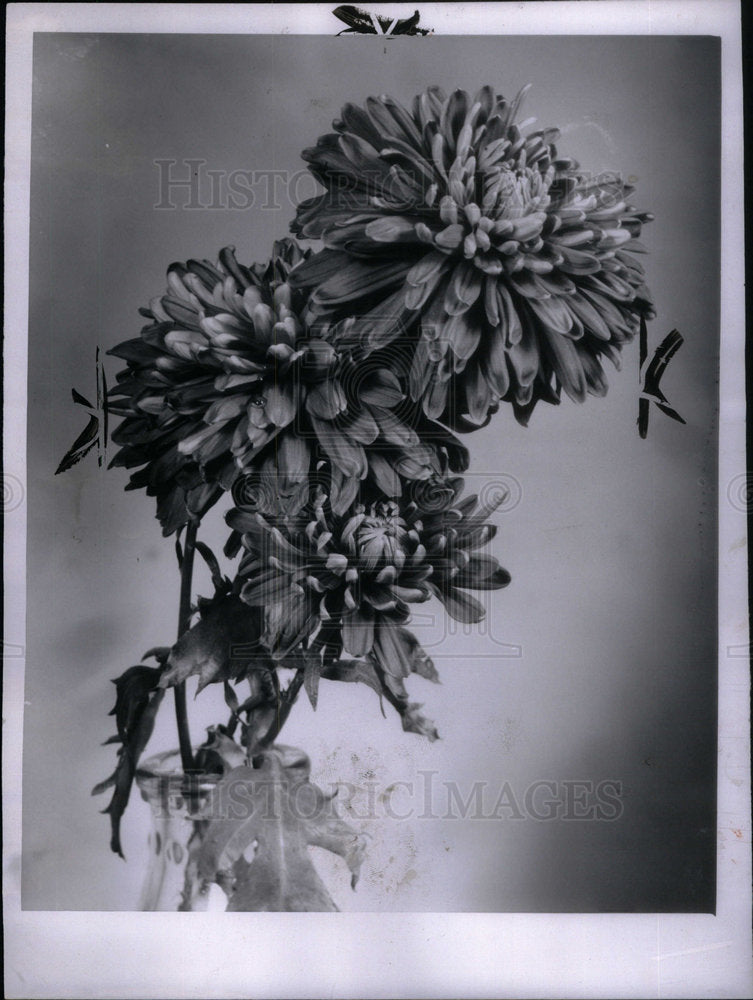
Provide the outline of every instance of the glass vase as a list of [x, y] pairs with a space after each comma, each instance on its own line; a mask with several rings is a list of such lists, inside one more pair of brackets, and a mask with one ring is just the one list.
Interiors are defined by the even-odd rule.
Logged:
[[207, 896], [198, 892], [191, 863], [191, 853], [202, 833], [202, 824], [193, 818], [213, 788], [218, 777], [211, 775], [192, 775], [188, 786], [181, 768], [180, 755], [177, 750], [155, 755], [142, 762], [137, 770], [135, 779], [143, 798], [150, 807], [152, 823], [148, 837], [149, 859], [138, 907], [140, 911], [193, 911], [207, 908]]

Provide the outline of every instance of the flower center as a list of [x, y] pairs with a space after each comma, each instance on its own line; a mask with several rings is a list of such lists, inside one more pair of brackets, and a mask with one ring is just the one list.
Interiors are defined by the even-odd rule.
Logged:
[[503, 163], [494, 166], [482, 172], [482, 192], [481, 205], [464, 199], [462, 190], [455, 185], [454, 194], [446, 194], [440, 201], [440, 217], [447, 227], [433, 238], [436, 244], [446, 252], [461, 254], [482, 271], [492, 274], [510, 273], [524, 266], [526, 253], [539, 253], [543, 246], [541, 235], [551, 200], [549, 190], [554, 178], [554, 169], [550, 166], [544, 173], [534, 168]]
[[391, 564], [402, 561], [404, 540], [407, 535], [407, 528], [404, 520], [399, 514], [397, 506], [393, 504], [379, 504], [372, 508], [371, 512], [365, 516], [357, 531], [355, 541], [358, 555], [372, 563], [376, 559]]
[[526, 168], [514, 170], [505, 164], [498, 175], [492, 175], [485, 178], [485, 193], [484, 202], [490, 205], [492, 197], [494, 201], [494, 207], [490, 213], [495, 218], [516, 220], [532, 213], [546, 210], [550, 202], [549, 191], [551, 180], [537, 170]]

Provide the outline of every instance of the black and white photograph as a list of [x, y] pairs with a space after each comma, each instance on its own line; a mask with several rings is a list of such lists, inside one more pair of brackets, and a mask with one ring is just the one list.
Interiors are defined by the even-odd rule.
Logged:
[[[751, 494], [744, 449], [742, 226], [728, 200], [742, 195], [738, 4], [723, 2], [671, 29], [674, 4], [622, 4], [456, 5], [217, 5], [217, 21], [200, 5], [11, 5], [26, 60], [26, 117], [9, 168], [19, 202], [7, 201], [6, 217], [29, 249], [5, 268], [15, 305], [6, 317], [4, 479], [6, 590], [4, 748], [17, 764], [4, 770], [6, 944], [15, 960], [5, 988], [10, 996], [578, 996], [746, 996], [751, 985], [746, 533]], [[31, 959], [31, 937], [71, 966]], [[114, 969], [99, 973], [111, 937], [120, 937]], [[91, 979], [79, 966], [91, 948]]]

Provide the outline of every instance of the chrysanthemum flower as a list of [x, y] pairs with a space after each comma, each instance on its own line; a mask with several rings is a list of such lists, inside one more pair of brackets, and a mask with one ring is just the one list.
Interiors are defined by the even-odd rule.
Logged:
[[653, 316], [642, 267], [631, 254], [644, 249], [636, 240], [649, 216], [628, 204], [633, 189], [616, 174], [589, 177], [572, 159], [561, 158], [554, 147], [557, 129], [529, 130], [533, 119], [516, 122], [525, 87], [511, 103], [486, 86], [473, 98], [460, 89], [447, 96], [436, 86], [415, 97], [411, 114], [391, 97], [369, 98], [364, 109], [347, 103], [334, 129], [302, 154], [327, 192], [301, 203], [292, 229], [306, 238], [323, 238], [325, 249], [297, 268], [291, 280], [295, 286], [311, 288], [311, 320], [325, 326], [348, 314], [356, 316], [366, 351], [384, 345], [417, 326], [416, 347], [410, 379], [411, 393], [429, 416], [452, 422], [453, 414], [466, 415], [477, 425], [504, 399], [511, 402], [519, 419], [525, 421], [537, 398], [557, 402], [561, 388], [574, 400], [583, 401], [587, 393], [603, 395], [607, 388], [601, 362], [604, 354], [617, 364], [620, 346], [636, 334], [641, 316]]
[[329, 648], [338, 656], [338, 648], [356, 657], [372, 654], [383, 671], [398, 676], [408, 676], [414, 651], [405, 638], [410, 604], [438, 597], [452, 617], [463, 622], [479, 622], [486, 610], [467, 590], [491, 590], [506, 586], [511, 578], [493, 556], [477, 551], [495, 536], [496, 527], [485, 522], [493, 507], [479, 505], [477, 496], [460, 497], [464, 481], [457, 478], [448, 481], [448, 490], [435, 493], [431, 511], [423, 511], [413, 502], [378, 501], [369, 505], [357, 504], [343, 516], [333, 514], [320, 505], [307, 525], [298, 532], [283, 532], [272, 526], [263, 516], [236, 508], [227, 515], [228, 524], [241, 535], [246, 552], [239, 566], [239, 577], [248, 579], [240, 595], [250, 606], [263, 606], [269, 610], [265, 641], [275, 657], [283, 657], [324, 627]]
[[187, 507], [197, 513], [237, 480], [238, 474], [262, 466], [274, 475], [279, 471], [281, 489], [306, 482], [322, 457], [331, 468], [333, 498], [343, 509], [353, 501], [362, 480], [370, 477], [388, 497], [401, 492], [400, 479], [423, 479], [442, 471], [436, 444], [421, 440], [415, 421], [402, 419], [395, 412], [406, 396], [399, 378], [377, 358], [364, 372], [349, 353], [307, 332], [300, 319], [301, 300], [287, 284], [288, 272], [305, 257], [292, 239], [275, 244], [275, 254], [267, 268], [240, 266], [231, 247], [222, 250], [217, 267], [205, 260], [170, 266], [167, 293], [141, 312], [151, 321], [137, 337], [110, 351], [128, 363], [110, 394], [109, 409], [126, 417], [112, 438], [123, 446], [112, 464], [142, 468], [132, 477], [131, 488], [146, 486], [150, 494], [168, 498], [163, 526], [168, 533], [186, 519], [179, 501], [181, 485], [190, 475]]

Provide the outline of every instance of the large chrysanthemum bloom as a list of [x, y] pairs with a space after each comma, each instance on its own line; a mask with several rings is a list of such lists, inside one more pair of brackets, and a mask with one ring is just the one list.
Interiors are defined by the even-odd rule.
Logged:
[[455, 477], [433, 491], [429, 510], [422, 510], [415, 501], [378, 501], [369, 505], [357, 504], [342, 517], [327, 512], [321, 503], [306, 526], [297, 532], [284, 532], [271, 525], [263, 516], [236, 508], [227, 515], [228, 524], [241, 535], [246, 552], [239, 566], [239, 577], [247, 580], [240, 593], [248, 605], [268, 608], [265, 641], [274, 656], [281, 658], [322, 630], [331, 653], [343, 651], [357, 657], [371, 654], [384, 672], [401, 677], [409, 674], [414, 651], [401, 627], [409, 619], [409, 604], [438, 597], [452, 617], [463, 622], [478, 622], [485, 616], [484, 606], [466, 590], [492, 590], [506, 586], [511, 578], [494, 557], [479, 551], [497, 531], [486, 519], [495, 506], [479, 505], [477, 496], [461, 497], [463, 480]]
[[538, 398], [558, 402], [561, 388], [575, 401], [607, 391], [601, 360], [606, 355], [617, 364], [620, 346], [634, 337], [641, 318], [654, 315], [642, 268], [631, 253], [644, 250], [637, 240], [643, 223], [653, 218], [628, 204], [633, 189], [615, 174], [590, 177], [572, 160], [559, 157], [555, 148], [557, 129], [530, 130], [532, 120], [516, 122], [523, 91], [510, 103], [486, 86], [473, 98], [459, 89], [448, 97], [436, 86], [415, 97], [411, 114], [391, 97], [369, 98], [364, 109], [347, 103], [334, 129], [302, 154], [327, 191], [300, 204], [292, 229], [306, 238], [322, 238], [326, 249], [298, 267], [291, 280], [296, 286], [311, 288], [310, 318], [326, 327], [348, 313], [357, 317], [366, 351], [418, 328], [409, 388], [429, 416], [451, 422], [456, 414], [481, 424], [501, 399], [510, 401], [523, 423]]
[[151, 321], [139, 336], [110, 351], [128, 364], [109, 396], [109, 409], [126, 417], [112, 438], [123, 446], [112, 464], [141, 468], [131, 479], [131, 488], [145, 487], [159, 498], [170, 497], [162, 527], [169, 533], [187, 518], [178, 500], [186, 476], [191, 475], [187, 509], [199, 513], [225, 489], [231, 488], [240, 474], [259, 467], [278, 476], [281, 495], [291, 483], [305, 485], [321, 455], [328, 460], [333, 481], [330, 488], [343, 510], [354, 499], [361, 481], [370, 476], [387, 496], [400, 493], [400, 478], [423, 479], [442, 471], [437, 446], [421, 440], [417, 428], [394, 412], [406, 395], [396, 375], [377, 359], [364, 372], [350, 354], [307, 332], [299, 318], [302, 302], [287, 283], [288, 272], [305, 257], [293, 240], [277, 242], [273, 259], [266, 268], [240, 266], [231, 247], [221, 251], [217, 267], [206, 260], [173, 265], [168, 272], [168, 292], [142, 311]]

